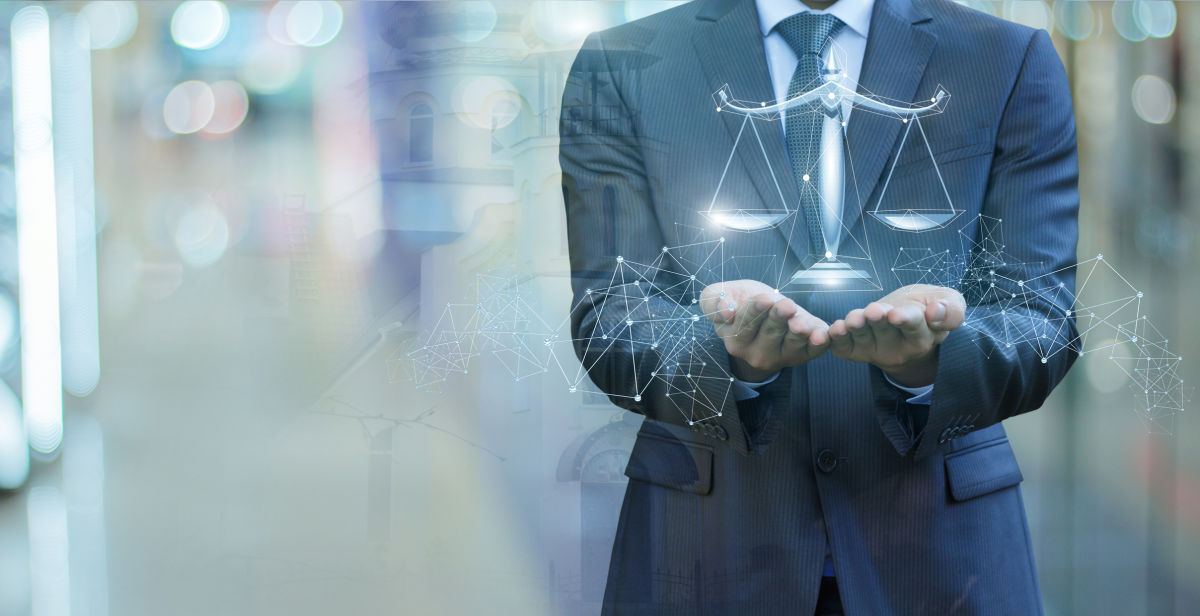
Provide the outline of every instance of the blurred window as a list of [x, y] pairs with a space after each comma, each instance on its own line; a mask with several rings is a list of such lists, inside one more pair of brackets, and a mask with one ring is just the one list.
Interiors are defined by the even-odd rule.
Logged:
[[409, 118], [409, 163], [428, 163], [433, 162], [434, 115], [432, 109], [427, 103], [418, 103], [412, 108]]

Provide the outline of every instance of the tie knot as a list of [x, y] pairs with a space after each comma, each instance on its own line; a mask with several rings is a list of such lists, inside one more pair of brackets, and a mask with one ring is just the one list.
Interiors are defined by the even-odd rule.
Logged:
[[787, 18], [778, 23], [775, 28], [798, 56], [809, 54], [819, 55], [827, 42], [844, 23], [833, 15], [825, 13], [801, 12]]

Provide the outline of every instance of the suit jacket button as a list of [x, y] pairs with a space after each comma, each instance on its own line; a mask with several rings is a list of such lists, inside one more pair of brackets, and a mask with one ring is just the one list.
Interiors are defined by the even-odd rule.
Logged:
[[723, 426], [717, 425], [715, 427], [716, 436], [719, 440], [724, 441], [728, 440], [728, 432]]
[[836, 467], [838, 463], [838, 459], [834, 451], [828, 449], [824, 449], [817, 454], [816, 459], [817, 466], [819, 470], [825, 473], [831, 473]]

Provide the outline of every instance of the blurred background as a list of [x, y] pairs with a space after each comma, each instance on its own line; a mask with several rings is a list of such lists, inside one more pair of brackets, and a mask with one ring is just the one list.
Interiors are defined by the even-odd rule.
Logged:
[[[62, 614], [597, 613], [625, 478], [622, 473], [639, 419], [580, 387], [570, 352], [547, 353], [569, 310], [567, 250], [556, 160], [560, 95], [572, 58], [585, 35], [679, 3], [481, 1], [358, 4], [331, 2], [67, 2], [0, 4], [0, 432], [0, 614]], [[1198, 332], [1184, 299], [1200, 297], [1196, 218], [1200, 211], [1200, 7], [1189, 2], [965, 2], [965, 5], [1051, 32], [1072, 80], [1079, 131], [1082, 201], [1080, 258], [1101, 254], [1144, 294], [1141, 306], [1184, 358], [1179, 376], [1194, 384]], [[1138, 412], [1127, 366], [1100, 353], [1084, 357], [1042, 410], [1006, 422], [1019, 459], [1048, 614], [1186, 614], [1200, 602], [1200, 427], [1192, 412], [1148, 422]], [[545, 349], [524, 341], [545, 332]]]

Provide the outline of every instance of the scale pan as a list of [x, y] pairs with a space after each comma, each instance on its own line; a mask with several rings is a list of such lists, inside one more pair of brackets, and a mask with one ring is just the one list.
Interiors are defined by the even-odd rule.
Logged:
[[743, 231], [755, 231], [770, 228], [779, 224], [788, 217], [791, 213], [766, 210], [754, 210], [738, 209], [736, 210], [706, 211], [700, 212], [715, 224], [728, 229]]
[[932, 211], [902, 210], [904, 211], [870, 212], [873, 216], [881, 222], [897, 230], [915, 232], [926, 231], [943, 227], [959, 216], [962, 211]]

